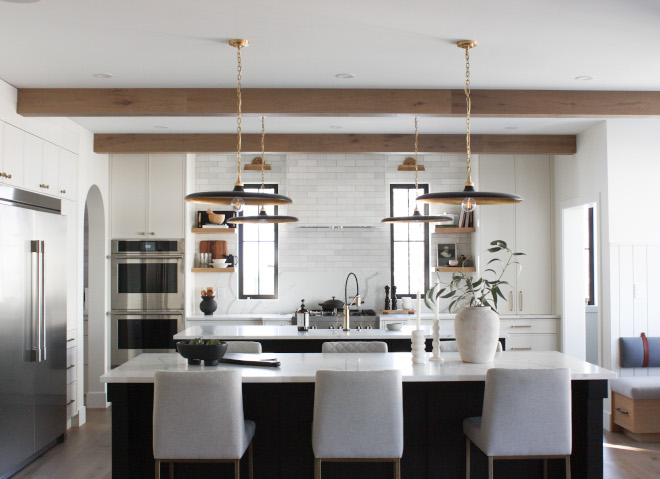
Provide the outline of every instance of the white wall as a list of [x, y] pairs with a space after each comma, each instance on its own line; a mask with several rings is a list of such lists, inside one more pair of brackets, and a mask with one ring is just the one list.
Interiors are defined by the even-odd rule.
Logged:
[[[279, 300], [237, 301], [237, 274], [188, 274], [189, 292], [187, 310], [188, 314], [199, 314], [199, 289], [211, 286], [218, 292], [218, 313], [261, 312], [294, 312], [298, 307], [303, 297], [308, 307], [318, 308], [318, 303], [335, 296], [343, 300], [345, 280], [349, 272], [355, 272], [359, 279], [361, 293], [365, 301], [364, 307], [378, 310], [384, 307], [384, 286], [390, 283], [390, 228], [379, 221], [389, 215], [389, 185], [393, 183], [414, 184], [414, 172], [398, 172], [397, 166], [402, 163], [405, 155], [353, 154], [283, 154], [266, 156], [266, 161], [273, 166], [266, 174], [266, 182], [279, 183], [279, 192], [290, 197], [294, 202], [278, 211], [300, 218], [299, 223], [281, 225], [279, 229]], [[196, 154], [194, 169], [188, 171], [195, 176], [194, 191], [232, 189], [236, 176], [235, 154]], [[427, 170], [419, 173], [419, 183], [430, 183], [430, 191], [449, 191], [462, 189], [465, 181], [465, 159], [458, 155], [425, 155], [418, 160]], [[437, 242], [458, 243], [458, 254], [472, 255], [472, 235], [432, 235], [430, 262], [436, 264]], [[228, 253], [237, 255], [237, 236], [215, 237], [208, 235], [189, 235], [195, 253], [199, 251], [199, 240], [227, 239]], [[305, 229], [299, 227], [314, 225], [370, 225], [371, 229], [349, 230]], [[259, 183], [261, 178], [259, 171], [243, 172], [244, 183]], [[458, 212], [460, 208], [432, 205], [431, 213]], [[202, 204], [188, 209], [188, 221], [192, 222], [196, 209], [206, 209]], [[243, 160], [249, 163], [252, 155]]]

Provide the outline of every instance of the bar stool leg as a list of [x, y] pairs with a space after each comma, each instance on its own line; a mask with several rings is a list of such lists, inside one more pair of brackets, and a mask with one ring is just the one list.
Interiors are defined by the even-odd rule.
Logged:
[[174, 464], [175, 463], [171, 462], [169, 464], [169, 479], [174, 479]]
[[248, 449], [248, 455], [249, 465], [248, 463], [249, 471], [249, 479], [253, 479], [253, 449], [252, 442], [250, 442]]
[[570, 455], [567, 455], [565, 459], [566, 465], [566, 479], [571, 479], [571, 470], [570, 459]]
[[494, 470], [493, 458], [489, 456], [488, 459], [488, 477], [489, 479], [493, 479], [494, 477]]
[[543, 461], [543, 478], [546, 479], [547, 479], [547, 458], [544, 458]]
[[394, 462], [394, 479], [400, 479], [401, 477], [401, 460], [400, 458], [396, 458]]
[[160, 460], [155, 459], [155, 479], [160, 479], [161, 475], [160, 474], [160, 467], [161, 463]]
[[314, 479], [321, 479], [321, 459], [317, 458], [315, 458], [314, 465]]
[[471, 448], [470, 439], [466, 437], [466, 479], [470, 479], [471, 473]]
[[236, 479], [240, 479], [240, 459], [236, 460], [234, 460], [234, 478]]

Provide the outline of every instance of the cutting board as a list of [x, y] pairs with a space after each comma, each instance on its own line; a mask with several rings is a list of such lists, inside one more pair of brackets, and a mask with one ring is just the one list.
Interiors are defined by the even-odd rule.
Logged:
[[212, 259], [221, 259], [226, 257], [227, 251], [227, 241], [211, 241], [211, 248], [210, 252], [212, 253]]
[[214, 241], [200, 241], [199, 252], [202, 253], [211, 253], [211, 245]]

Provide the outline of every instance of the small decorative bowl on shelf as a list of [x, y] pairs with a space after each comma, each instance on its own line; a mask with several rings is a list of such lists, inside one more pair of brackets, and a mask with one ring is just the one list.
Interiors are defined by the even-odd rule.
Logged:
[[393, 331], [400, 331], [402, 328], [402, 323], [388, 323], [386, 326], [388, 330]]
[[181, 356], [188, 359], [188, 365], [199, 365], [203, 359], [205, 366], [213, 366], [217, 365], [219, 360], [223, 357], [227, 349], [228, 344], [226, 341], [210, 340], [203, 341], [200, 337], [189, 341], [177, 341], [176, 346], [177, 350]]

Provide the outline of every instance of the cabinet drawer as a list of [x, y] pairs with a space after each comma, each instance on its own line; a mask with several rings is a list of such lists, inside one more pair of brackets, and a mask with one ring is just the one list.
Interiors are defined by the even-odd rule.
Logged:
[[76, 398], [77, 392], [77, 381], [67, 385], [67, 396], [66, 398], [67, 418], [70, 418], [76, 414], [77, 414], [77, 402]]
[[78, 348], [74, 347], [73, 348], [67, 349], [66, 362], [66, 367], [68, 368], [71, 366], [75, 366], [77, 361], [76, 360], [77, 349]]
[[77, 346], [76, 330], [72, 330], [67, 332], [66, 348], [68, 350]]
[[634, 433], [660, 433], [660, 399], [634, 399], [627, 397], [613, 391], [612, 411], [614, 423]]
[[515, 334], [517, 333], [526, 334], [530, 333], [557, 334], [557, 319], [547, 319], [501, 319], [500, 328], [501, 333], [507, 333]]
[[521, 350], [544, 351], [557, 351], [557, 334], [508, 334], [506, 349], [509, 351]]
[[71, 384], [72, 382], [76, 381], [77, 367], [75, 364], [71, 364], [73, 365], [68, 365], [66, 369], [67, 380], [67, 384]]

